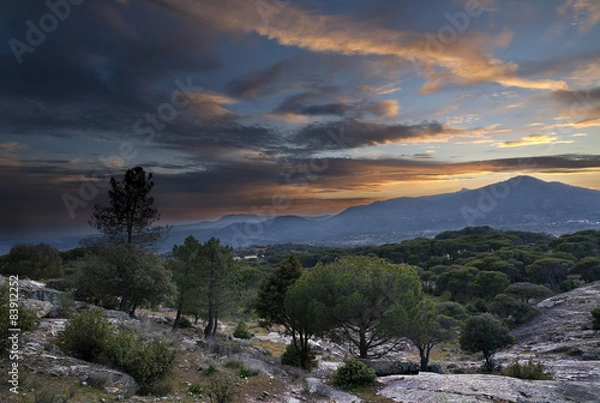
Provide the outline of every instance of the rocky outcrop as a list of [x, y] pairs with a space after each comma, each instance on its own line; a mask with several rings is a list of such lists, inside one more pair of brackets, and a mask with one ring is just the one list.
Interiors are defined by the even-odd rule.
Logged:
[[588, 360], [600, 360], [600, 331], [592, 329], [592, 318], [590, 313], [592, 309], [600, 306], [600, 282], [596, 282], [547, 299], [537, 304], [540, 313], [530, 321], [514, 330], [513, 334], [518, 341], [517, 348], [539, 354], [552, 353], [562, 353]]
[[416, 376], [392, 376], [378, 379], [382, 387], [378, 394], [398, 402], [407, 403], [437, 403], [441, 402], [454, 403], [488, 403], [492, 402], [501, 403], [531, 403], [550, 402], [554, 403], [565, 402], [596, 403], [600, 401], [600, 388], [595, 384], [584, 382], [543, 381], [529, 381], [497, 375], [472, 374], [466, 375], [443, 375], [432, 373], [421, 373]]
[[522, 363], [530, 359], [543, 364], [553, 377], [551, 381], [529, 381], [498, 375], [478, 374], [482, 361], [459, 361], [446, 365], [447, 371], [463, 373], [444, 374], [424, 373], [414, 376], [392, 376], [379, 378], [381, 386], [380, 394], [398, 402], [409, 403], [467, 402], [472, 403], [484, 402], [507, 403], [575, 402], [584, 403], [600, 402], [600, 331], [592, 330], [590, 310], [600, 305], [600, 281], [550, 298], [537, 304], [539, 312], [533, 319], [512, 331], [518, 344], [495, 355], [495, 359], [504, 368], [516, 360]]
[[323, 398], [327, 400], [324, 400], [330, 402], [343, 403], [361, 403], [364, 401], [353, 394], [336, 389], [322, 382], [322, 380], [315, 378], [307, 378], [306, 381], [308, 387], [309, 393], [310, 393], [318, 398]]
[[61, 306], [64, 292], [56, 290], [50, 288], [46, 288], [45, 284], [40, 282], [27, 279], [20, 279], [19, 282], [20, 292], [23, 298], [41, 301], [49, 302], [57, 308]]

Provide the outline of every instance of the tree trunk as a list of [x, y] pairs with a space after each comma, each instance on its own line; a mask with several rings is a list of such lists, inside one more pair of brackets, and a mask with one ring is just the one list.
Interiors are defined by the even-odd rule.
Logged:
[[172, 329], [174, 331], [177, 329], [179, 322], [181, 318], [181, 312], [182, 310], [181, 303], [178, 308]]
[[137, 305], [135, 302], [132, 306], [131, 310], [130, 310], [129, 314], [131, 318], [135, 318], [135, 311], [137, 307]]
[[489, 353], [484, 351], [484, 355], [486, 364], [486, 367], [490, 372], [493, 371], [494, 367], [494, 362], [492, 358], [492, 354]]
[[418, 346], [419, 353], [420, 357], [420, 370], [424, 372], [428, 370], [427, 369], [429, 358], [427, 350], [424, 346]]
[[209, 302], [208, 318], [208, 323], [205, 328], [204, 331], [204, 339], [209, 338], [213, 335], [212, 333], [214, 316], [212, 302]]
[[359, 334], [359, 357], [363, 359], [369, 358], [368, 357], [368, 347], [367, 343], [366, 332], [362, 329], [360, 329]]

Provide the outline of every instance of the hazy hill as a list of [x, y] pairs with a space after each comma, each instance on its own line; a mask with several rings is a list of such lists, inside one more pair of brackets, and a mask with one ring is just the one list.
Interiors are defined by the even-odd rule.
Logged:
[[[170, 250], [174, 244], [181, 244], [187, 236], [192, 235], [202, 242], [214, 236], [235, 247], [256, 244], [299, 243], [334, 246], [345, 246], [396, 242], [417, 237], [430, 237], [447, 230], [454, 230], [466, 227], [487, 225], [496, 228], [540, 232], [556, 235], [588, 229], [600, 229], [600, 191], [567, 185], [559, 182], [547, 182], [528, 176], [517, 176], [506, 181], [471, 190], [463, 189], [457, 192], [421, 197], [402, 197], [349, 208], [335, 216], [312, 217], [288, 216], [267, 217], [251, 215], [228, 215], [217, 220], [174, 226], [167, 241], [161, 247], [161, 251]], [[60, 249], [68, 249], [77, 246], [79, 236], [48, 241]], [[11, 245], [0, 245], [0, 253], [6, 253]]]
[[[421, 236], [432, 236], [442, 231], [458, 229], [473, 225], [486, 225], [496, 228], [550, 233], [555, 235], [587, 229], [600, 229], [600, 191], [571, 186], [558, 182], [547, 182], [528, 176], [518, 176], [506, 181], [472, 190], [464, 189], [458, 192], [422, 197], [403, 197], [350, 208], [332, 217], [318, 220], [311, 220], [302, 217], [286, 216], [271, 218], [261, 217], [266, 221], [259, 222], [241, 221], [231, 225], [209, 231], [201, 229], [192, 234], [202, 240], [215, 236], [235, 246], [292, 242], [331, 245], [376, 244], [394, 242]], [[172, 230], [171, 244], [188, 235], [182, 228], [177, 227]]]

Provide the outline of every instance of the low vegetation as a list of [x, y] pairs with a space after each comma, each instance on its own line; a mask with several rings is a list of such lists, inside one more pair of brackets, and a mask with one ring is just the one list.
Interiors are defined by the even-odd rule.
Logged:
[[362, 362], [357, 360], [351, 359], [353, 360], [346, 361], [344, 364], [337, 368], [333, 375], [333, 380], [335, 385], [343, 389], [351, 390], [357, 388], [371, 386], [375, 385], [377, 377], [375, 371]]
[[175, 357], [175, 350], [166, 342], [160, 339], [146, 340], [131, 329], [113, 329], [99, 309], [75, 315], [57, 338], [58, 345], [66, 351], [79, 358], [92, 362], [104, 364], [126, 372], [134, 378], [141, 393], [151, 391], [156, 382], [160, 380], [171, 370]]
[[549, 380], [553, 379], [552, 373], [546, 370], [545, 366], [540, 362], [534, 362], [531, 358], [525, 364], [521, 364], [517, 359], [510, 365], [506, 368], [502, 370], [502, 374], [504, 375], [521, 379], [534, 380]]

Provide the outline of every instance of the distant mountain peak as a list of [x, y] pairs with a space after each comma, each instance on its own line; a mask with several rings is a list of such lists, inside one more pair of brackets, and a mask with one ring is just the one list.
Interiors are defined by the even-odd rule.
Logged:
[[526, 181], [540, 183], [540, 182], [544, 183], [548, 183], [538, 178], [528, 175], [518, 175], [508, 180], [513, 180]]

